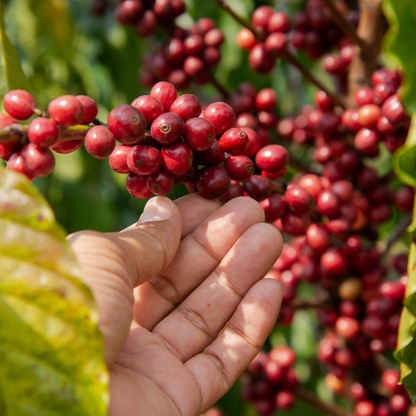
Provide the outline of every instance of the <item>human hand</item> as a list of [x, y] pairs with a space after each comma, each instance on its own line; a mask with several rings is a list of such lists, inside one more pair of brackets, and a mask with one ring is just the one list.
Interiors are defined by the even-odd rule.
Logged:
[[264, 223], [264, 214], [259, 204], [250, 198], [236, 198], [220, 208], [219, 202], [204, 199], [195, 193], [179, 199], [174, 203], [165, 197], [156, 197], [149, 201], [139, 222], [119, 233], [78, 232], [67, 237], [84, 273], [85, 283], [91, 288], [100, 313], [99, 326], [104, 338], [105, 358], [110, 371], [110, 400], [109, 412], [110, 416], [192, 416], [199, 415], [226, 393], [259, 351], [275, 324], [280, 307], [283, 289], [280, 283], [272, 279], [262, 279], [279, 256], [282, 248], [282, 237], [275, 227]]

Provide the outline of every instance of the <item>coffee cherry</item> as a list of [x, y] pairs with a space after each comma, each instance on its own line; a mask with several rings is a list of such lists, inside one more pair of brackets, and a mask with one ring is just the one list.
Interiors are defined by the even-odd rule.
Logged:
[[330, 218], [334, 218], [339, 212], [340, 206], [340, 202], [336, 194], [330, 190], [324, 190], [317, 196], [317, 207], [320, 213]]
[[144, 117], [140, 111], [130, 105], [124, 104], [112, 110], [107, 118], [108, 127], [113, 134], [116, 140], [125, 145], [137, 143], [141, 139], [144, 137], [146, 130], [146, 122]]
[[259, 203], [261, 205], [265, 213], [265, 221], [271, 223], [282, 217], [285, 213], [287, 209], [287, 204], [283, 196], [277, 194], [273, 194]]
[[375, 416], [375, 412], [376, 410], [375, 405], [371, 401], [363, 400], [358, 402], [357, 402], [354, 408], [354, 411], [357, 416]]
[[277, 393], [275, 397], [275, 404], [277, 408], [285, 410], [288, 410], [292, 408], [294, 404], [295, 400], [293, 393], [289, 391], [283, 390]]
[[[157, 22], [157, 18], [153, 10], [146, 10], [143, 15], [135, 24], [134, 28], [135, 32], [137, 35], [142, 37], [150, 35], [154, 33], [156, 29]], [[166, 109], [165, 107], [165, 111], [167, 111]]]
[[291, 27], [291, 23], [289, 18], [285, 13], [279, 12], [275, 12], [268, 18], [267, 25], [267, 31], [270, 33], [276, 32], [287, 33], [290, 31]]
[[85, 146], [88, 153], [92, 156], [99, 159], [104, 159], [110, 156], [115, 147], [115, 139], [113, 134], [106, 127], [102, 126], [95, 126], [89, 130], [85, 138]]
[[251, 50], [254, 46], [258, 44], [256, 40], [255, 36], [249, 29], [243, 28], [238, 33], [236, 38], [236, 42], [239, 47], [244, 50], [247, 51]]
[[13, 90], [6, 93], [3, 99], [3, 105], [8, 114], [18, 120], [25, 120], [29, 118], [33, 115], [36, 108], [36, 104], [34, 99], [30, 93], [24, 90], [16, 89], [18, 90]]
[[380, 295], [384, 297], [392, 299], [398, 302], [402, 302], [404, 297], [404, 289], [402, 285], [398, 282], [384, 282], [380, 287]]
[[330, 241], [330, 235], [326, 230], [324, 226], [317, 224], [311, 224], [308, 228], [306, 232], [306, 241], [309, 246], [315, 251], [319, 253], [325, 251], [329, 247]]
[[165, 169], [160, 168], [157, 172], [146, 177], [147, 179], [147, 187], [153, 194], [162, 196], [168, 194], [172, 190], [174, 183], [174, 179], [172, 175], [164, 170]]
[[412, 209], [414, 201], [414, 191], [412, 188], [408, 187], [404, 187], [395, 191], [394, 201], [395, 205], [400, 211], [405, 212], [406, 212]]
[[273, 68], [275, 64], [275, 61], [271, 54], [268, 52], [263, 44], [256, 44], [251, 50], [249, 56], [249, 62], [252, 69], [257, 72], [265, 74], [270, 72]]
[[233, 155], [227, 158], [225, 163], [225, 167], [231, 179], [238, 181], [245, 181], [253, 175], [254, 171], [254, 164], [251, 159], [246, 156], [242, 155]]
[[386, 100], [382, 107], [382, 111], [383, 115], [387, 118], [389, 122], [393, 124], [397, 124], [402, 123], [408, 119], [408, 117], [405, 112], [404, 108], [398, 96], [395, 94]]
[[345, 279], [340, 285], [338, 289], [338, 293], [341, 298], [343, 299], [350, 300], [354, 300], [360, 296], [362, 291], [362, 283], [360, 279], [355, 277], [352, 277]]
[[109, 158], [109, 163], [111, 168], [116, 172], [122, 174], [130, 173], [131, 171], [127, 163], [127, 157], [129, 153], [133, 147], [128, 145], [117, 145], [114, 149]]
[[[128, 151], [126, 159], [127, 167], [126, 169], [140, 175], [150, 175], [158, 171], [161, 166], [162, 162], [162, 158], [161, 154], [158, 149], [151, 146], [140, 145], [136, 145], [136, 146], [118, 150], [123, 153]], [[120, 158], [122, 157], [120, 153]]]
[[269, 88], [265, 88], [258, 93], [255, 100], [255, 107], [257, 111], [273, 111], [277, 103], [277, 97], [276, 93], [273, 89]]
[[179, 141], [173, 144], [167, 146], [163, 146], [161, 150], [162, 158], [162, 165], [165, 170], [170, 173], [176, 175], [180, 175], [184, 174], [189, 171], [192, 165], [193, 160], [193, 156], [192, 151], [185, 143]]
[[[140, 199], [145, 199], [150, 197], [154, 194], [147, 187], [147, 176], [145, 176], [133, 173], [130, 173], [126, 179], [126, 188], [129, 193], [134, 197]], [[119, 147], [121, 146], [116, 146]]]
[[289, 155], [286, 149], [279, 145], [270, 145], [262, 148], [257, 154], [255, 160], [256, 164], [260, 169], [272, 172], [280, 171], [287, 166], [289, 159]]
[[394, 393], [399, 393], [401, 389], [401, 387], [398, 383], [400, 382], [400, 376], [398, 372], [394, 370], [386, 370], [382, 375], [382, 383], [384, 387]]
[[181, 137], [185, 130], [185, 124], [181, 117], [174, 113], [168, 112], [170, 113], [165, 113], [158, 117], [153, 123], [151, 127], [151, 134], [154, 140], [160, 144], [167, 145], [175, 142]]
[[142, 2], [137, 0], [126, 0], [117, 6], [114, 12], [114, 17], [120, 24], [124, 25], [128, 25], [133, 23], [140, 18], [144, 11], [144, 7]]
[[20, 173], [26, 176], [29, 181], [30, 181], [34, 180], [35, 176], [30, 172], [28, 170], [23, 160], [23, 158], [20, 150], [11, 155], [10, 157], [7, 164], [6, 169], [15, 171], [16, 172]]
[[294, 212], [298, 214], [302, 214], [308, 212], [312, 203], [312, 198], [310, 194], [306, 190], [299, 186], [292, 184], [290, 184], [285, 194], [285, 198], [288, 204], [290, 209]]
[[372, 82], [376, 87], [378, 84], [385, 83], [389, 83], [397, 86], [400, 84], [400, 80], [397, 74], [393, 71], [389, 69], [386, 68], [382, 68], [375, 71], [372, 76]]
[[23, 148], [21, 153], [23, 160], [25, 166], [30, 173], [37, 177], [43, 177], [49, 175], [53, 170], [55, 166], [55, 159], [53, 154], [49, 148], [42, 148], [32, 143], [29, 143]]
[[381, 83], [377, 85], [376, 85], [374, 89], [374, 103], [379, 106], [383, 105], [387, 99], [396, 93], [397, 89], [394, 85], [387, 83]]
[[368, 104], [363, 106], [358, 110], [359, 120], [359, 122], [362, 126], [370, 129], [371, 128], [375, 127], [379, 118], [382, 114], [381, 109], [376, 105], [372, 104]]
[[266, 50], [270, 56], [274, 57], [275, 59], [284, 55], [287, 49], [288, 40], [286, 35], [282, 33], [271, 33], [267, 38], [264, 44]]
[[83, 120], [84, 116], [84, 111], [83, 107], [81, 103], [75, 96], [69, 95], [65, 95], [52, 100], [49, 105], [48, 110], [49, 114], [56, 124], [68, 127], [78, 125]]
[[220, 139], [220, 143], [223, 148], [227, 153], [234, 154], [241, 153], [248, 145], [249, 140], [247, 135], [242, 129], [236, 128], [231, 128], [222, 135]]
[[227, 193], [230, 186], [230, 178], [227, 172], [223, 167], [219, 166], [211, 166], [202, 169], [198, 173], [196, 182], [197, 188], [200, 194], [205, 198], [209, 199], [213, 199], [218, 198]]
[[50, 146], [50, 147], [54, 152], [62, 154], [67, 154], [71, 153], [75, 151], [82, 146], [82, 145], [84, 141], [83, 139], [78, 139], [80, 140], [69, 140], [56, 143]]
[[305, 234], [306, 231], [310, 223], [310, 219], [309, 215], [305, 214], [298, 215], [289, 211], [285, 213], [281, 220], [283, 229], [282, 230], [290, 235], [297, 236]]
[[267, 380], [274, 384], [281, 383], [284, 379], [285, 374], [285, 370], [274, 362], [274, 361], [269, 360], [271, 361], [266, 362], [264, 366], [264, 373], [266, 374]]
[[165, 112], [169, 111], [170, 107], [177, 97], [177, 93], [175, 87], [171, 84], [167, 82], [162, 82], [155, 84], [151, 90], [150, 95], [156, 98], [163, 105]]
[[98, 106], [95, 101], [91, 98], [87, 96], [83, 95], [79, 95], [75, 97], [77, 98], [77, 100], [81, 102], [82, 105], [84, 110], [84, 114], [83, 118], [80, 123], [80, 124], [84, 125], [89, 124], [93, 122], [97, 116], [99, 109], [98, 111]]
[[13, 124], [18, 124], [18, 121], [14, 118], [6, 114], [2, 113], [0, 113], [0, 128], [2, 128], [10, 126]]
[[346, 271], [347, 267], [347, 262], [344, 256], [340, 252], [340, 251], [335, 248], [328, 248], [322, 255], [320, 260], [320, 264], [323, 269], [331, 274], [331, 275], [338, 276], [342, 274]]
[[257, 175], [253, 175], [251, 178], [244, 182], [243, 186], [244, 190], [249, 196], [257, 201], [261, 201], [265, 199], [269, 196], [271, 192], [271, 188], [269, 182], [264, 177]]
[[221, 29], [215, 28], [211, 28], [204, 36], [204, 43], [207, 47], [218, 48], [219, 48], [224, 41], [224, 35]]
[[383, 319], [378, 316], [370, 316], [365, 318], [362, 322], [361, 327], [363, 333], [372, 338], [382, 338], [384, 335], [386, 330], [385, 325]]
[[268, 6], [262, 6], [255, 9], [251, 17], [252, 24], [257, 28], [262, 30], [267, 33], [267, 27], [269, 19], [275, 12], [272, 7]]
[[287, 368], [295, 364], [296, 360], [296, 355], [294, 351], [289, 347], [285, 346], [277, 346], [279, 347], [275, 347], [270, 351], [269, 355], [270, 359], [278, 365], [283, 368]]
[[132, 102], [131, 106], [135, 108], [140, 111], [143, 115], [146, 123], [146, 128], [149, 129], [154, 120], [165, 112], [163, 106], [160, 101], [156, 98], [148, 95], [144, 95], [137, 98]]
[[8, 161], [12, 155], [16, 152], [17, 152], [23, 148], [23, 145], [18, 142], [16, 143], [0, 144], [0, 158], [5, 161]]
[[213, 145], [215, 138], [215, 132], [211, 122], [203, 118], [199, 117], [189, 118], [185, 123], [184, 139], [191, 149], [199, 151], [204, 151], [209, 149]]
[[202, 106], [197, 97], [191, 94], [184, 94], [176, 99], [172, 104], [169, 111], [178, 115], [182, 118], [184, 122], [191, 118], [200, 116]]
[[368, 105], [372, 105], [374, 102], [374, 92], [372, 88], [368, 87], [363, 87], [356, 92], [355, 98], [357, 105], [360, 107]]
[[305, 189], [314, 198], [316, 198], [322, 190], [322, 186], [321, 181], [320, 181], [318, 176], [311, 174], [306, 174], [299, 180], [298, 185]]
[[214, 127], [215, 133], [217, 137], [221, 136], [228, 130], [234, 127], [236, 122], [236, 116], [234, 110], [227, 104], [222, 102], [218, 102], [210, 105], [205, 109], [204, 114], [204, 118], [210, 121]]
[[365, 400], [367, 397], [367, 392], [362, 384], [358, 382], [355, 382], [351, 384], [350, 391], [351, 396], [354, 400], [359, 401]]
[[183, 66], [183, 68], [185, 72], [188, 76], [196, 78], [197, 77], [204, 73], [205, 67], [204, 61], [200, 58], [195, 57], [191, 56], [188, 56], [185, 60]]
[[47, 118], [42, 117], [38, 117], [31, 122], [29, 126], [28, 133], [28, 137], [31, 142], [40, 147], [49, 147], [55, 143], [58, 139], [59, 131], [55, 123], [51, 120]]

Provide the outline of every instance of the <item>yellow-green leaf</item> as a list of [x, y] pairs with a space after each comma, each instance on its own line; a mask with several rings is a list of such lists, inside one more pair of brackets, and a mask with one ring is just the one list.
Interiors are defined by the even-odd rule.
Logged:
[[97, 326], [98, 314], [91, 292], [82, 282], [80, 270], [66, 241], [64, 231], [55, 221], [53, 213], [44, 199], [22, 175], [0, 168], [0, 412], [1, 416], [24, 416], [28, 415], [63, 416], [105, 416], [108, 403], [108, 375], [103, 356], [103, 340]]

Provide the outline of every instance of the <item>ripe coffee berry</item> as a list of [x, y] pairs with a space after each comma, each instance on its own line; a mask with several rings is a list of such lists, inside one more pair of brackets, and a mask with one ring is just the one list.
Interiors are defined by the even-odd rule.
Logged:
[[254, 171], [254, 164], [251, 159], [246, 156], [242, 155], [232, 155], [226, 160], [225, 167], [227, 171], [230, 176], [230, 178], [236, 181], [245, 181], [253, 175]]
[[145, 136], [146, 126], [145, 118], [141, 112], [135, 108], [127, 104], [124, 104], [112, 110], [107, 118], [108, 127], [113, 134], [116, 140], [125, 145], [137, 143], [142, 138]]
[[32, 143], [28, 143], [23, 149], [21, 154], [22, 154], [23, 161], [28, 171], [32, 174], [37, 177], [43, 177], [49, 175], [55, 167], [55, 159], [53, 154], [49, 148], [42, 148]]
[[261, 201], [265, 199], [269, 196], [271, 192], [271, 188], [269, 183], [267, 179], [261, 176], [257, 175], [253, 175], [251, 178], [244, 182], [244, 191], [252, 198], [258, 201]]
[[160, 168], [157, 172], [151, 175], [147, 176], [147, 187], [153, 194], [162, 196], [168, 194], [172, 190], [174, 183], [174, 179], [172, 175], [164, 170], [165, 169]]
[[162, 158], [161, 154], [158, 149], [151, 146], [137, 145], [129, 149], [131, 150], [127, 154], [127, 158], [126, 160], [128, 168], [133, 172], [137, 174], [146, 175], [150, 175], [158, 171], [161, 166], [162, 162]]
[[164, 108], [160, 101], [156, 98], [148, 95], [144, 95], [137, 98], [132, 102], [131, 106], [135, 108], [140, 111], [143, 115], [146, 122], [146, 128], [149, 129], [154, 120], [159, 116], [165, 112]]
[[11, 116], [19, 120], [25, 120], [29, 118], [33, 115], [36, 108], [36, 104], [34, 99], [28, 91], [17, 89], [9, 92], [4, 96], [3, 103], [4, 108], [7, 112]]
[[236, 116], [234, 110], [227, 104], [222, 102], [218, 102], [210, 105], [204, 110], [204, 118], [210, 121], [214, 128], [216, 136], [219, 137], [229, 129], [234, 127], [236, 122]]
[[126, 145], [117, 145], [114, 149], [109, 158], [109, 163], [111, 168], [116, 172], [122, 174], [130, 173], [130, 169], [127, 163], [127, 157], [129, 153], [132, 149], [132, 146]]
[[260, 169], [271, 172], [275, 172], [280, 171], [286, 167], [288, 163], [289, 157], [287, 150], [283, 147], [279, 145], [271, 145], [261, 148], [256, 156], [255, 160], [256, 164]]
[[277, 96], [274, 90], [270, 88], [266, 88], [258, 92], [255, 101], [255, 107], [257, 111], [273, 111], [277, 103]]
[[241, 127], [242, 129], [247, 135], [249, 142], [247, 146], [242, 153], [247, 156], [251, 158], [254, 158], [257, 153], [260, 149], [261, 147], [260, 140], [257, 134], [252, 128], [246, 127]]
[[31, 122], [29, 126], [28, 133], [28, 137], [30, 141], [40, 147], [49, 147], [55, 143], [58, 139], [59, 131], [55, 123], [50, 119], [42, 117], [38, 117]]
[[241, 153], [248, 145], [249, 140], [247, 135], [242, 129], [238, 128], [231, 128], [222, 135], [220, 139], [220, 143], [221, 145], [227, 153], [234, 154]]
[[126, 189], [132, 196], [136, 198], [143, 199], [151, 197], [154, 193], [147, 188], [147, 176], [145, 176], [133, 173], [130, 173], [126, 180]]
[[192, 165], [193, 160], [193, 156], [192, 151], [189, 146], [184, 143], [180, 141], [167, 146], [163, 146], [161, 150], [162, 158], [162, 165], [165, 170], [170, 173], [176, 175], [180, 175], [184, 174], [189, 171]]
[[259, 203], [261, 205], [265, 213], [265, 221], [271, 223], [282, 217], [285, 213], [287, 209], [287, 203], [283, 196], [278, 194], [273, 194]]
[[56, 124], [68, 127], [73, 126], [80, 124], [84, 117], [84, 111], [83, 107], [81, 103], [75, 96], [69, 95], [65, 95], [52, 100], [49, 105], [48, 110], [49, 114]]
[[94, 121], [94, 120], [97, 116], [99, 110], [97, 105], [95, 101], [91, 98], [87, 96], [83, 95], [80, 95], [76, 96], [77, 100], [81, 102], [82, 105], [84, 110], [84, 114], [83, 118], [80, 123], [84, 125], [89, 124]]
[[213, 145], [215, 138], [215, 132], [213, 126], [211, 122], [204, 118], [198, 117], [189, 118], [185, 123], [184, 139], [191, 149], [199, 151], [204, 151], [209, 149]]
[[158, 99], [163, 106], [165, 113], [169, 111], [170, 107], [177, 97], [177, 93], [175, 87], [171, 84], [167, 82], [162, 82], [155, 84], [151, 90], [150, 95]]
[[102, 126], [95, 126], [89, 130], [85, 138], [85, 146], [88, 153], [92, 156], [99, 159], [104, 159], [110, 156], [115, 147], [115, 139], [113, 134], [106, 127]]
[[184, 94], [176, 99], [172, 104], [169, 110], [170, 112], [175, 113], [181, 117], [185, 122], [189, 119], [194, 117], [198, 117], [201, 113], [202, 106], [197, 97], [191, 94]]
[[16, 152], [9, 158], [6, 168], [6, 169], [15, 171], [16, 172], [24, 174], [27, 178], [30, 181], [34, 180], [35, 176], [30, 172], [28, 170], [23, 160], [23, 158], [20, 150]]
[[181, 137], [185, 130], [185, 123], [181, 117], [174, 113], [168, 112], [170, 113], [165, 113], [158, 117], [153, 123], [151, 127], [151, 134], [153, 139], [160, 144], [164, 145], [168, 145], [175, 142]]
[[196, 155], [197, 160], [201, 162], [205, 165], [216, 165], [221, 163], [225, 158], [225, 153], [223, 148], [218, 140], [214, 140], [212, 146], [207, 150], [201, 152], [197, 152]]
[[22, 149], [23, 147], [21, 143], [17, 142], [17, 143], [4, 144], [0, 144], [0, 158], [5, 161], [8, 161], [12, 155]]
[[213, 199], [218, 198], [226, 194], [230, 186], [230, 178], [227, 172], [223, 167], [219, 166], [211, 166], [202, 169], [198, 173], [196, 181], [196, 185], [199, 192], [203, 197], [209, 199]]

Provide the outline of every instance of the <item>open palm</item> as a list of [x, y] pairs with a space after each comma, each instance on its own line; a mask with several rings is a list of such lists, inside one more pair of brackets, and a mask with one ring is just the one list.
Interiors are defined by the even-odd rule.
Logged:
[[232, 385], [258, 352], [275, 324], [280, 306], [283, 288], [279, 283], [271, 279], [262, 279], [280, 254], [282, 246], [281, 234], [272, 226], [264, 223], [264, 214], [259, 204], [249, 198], [236, 198], [220, 208], [218, 201], [208, 201], [195, 194], [181, 198], [173, 203], [166, 198], [156, 197], [146, 207], [141, 222], [119, 233], [102, 234], [89, 231], [79, 232], [68, 237], [84, 273], [86, 282], [92, 290], [100, 311], [100, 329], [104, 336], [106, 360], [111, 373], [110, 386], [111, 401], [108, 413], [112, 416], [152, 415], [159, 416], [197, 416], [220, 398]]

